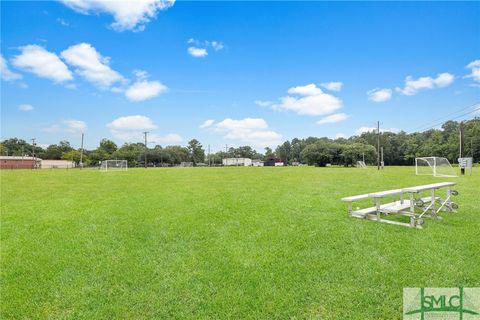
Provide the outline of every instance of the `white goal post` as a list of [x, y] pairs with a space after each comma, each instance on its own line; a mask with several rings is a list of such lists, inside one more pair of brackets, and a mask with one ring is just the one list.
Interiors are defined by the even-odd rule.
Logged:
[[365, 162], [363, 161], [357, 161], [356, 167], [359, 168], [367, 168], [367, 166]]
[[420, 157], [415, 159], [416, 175], [431, 175], [437, 177], [457, 177], [457, 175], [452, 167], [450, 163], [447, 158], [441, 157]]
[[112, 170], [119, 171], [127, 171], [128, 167], [127, 160], [105, 160], [101, 162], [100, 170], [105, 171], [114, 171]]

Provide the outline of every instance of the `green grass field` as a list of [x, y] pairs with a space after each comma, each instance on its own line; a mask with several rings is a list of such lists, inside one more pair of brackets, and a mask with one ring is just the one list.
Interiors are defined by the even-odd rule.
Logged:
[[[186, 319], [190, 318], [271, 319], [400, 319], [402, 312], [402, 291], [404, 287], [433, 287], [480, 286], [480, 171], [477, 167], [472, 176], [453, 178], [415, 177], [413, 167], [393, 167], [378, 173], [375, 169], [293, 167], [282, 168], [204, 168], [132, 169], [127, 172], [101, 172], [90, 170], [1, 171], [1, 319]], [[443, 214], [443, 222], [426, 219], [423, 231], [347, 217], [346, 204], [339, 199], [351, 195], [440, 181], [457, 181], [460, 194], [455, 200], [460, 206], [459, 213]]]

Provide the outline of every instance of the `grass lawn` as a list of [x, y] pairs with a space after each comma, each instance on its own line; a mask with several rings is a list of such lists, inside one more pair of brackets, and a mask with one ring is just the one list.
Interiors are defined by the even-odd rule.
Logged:
[[[81, 170], [1, 171], [1, 319], [144, 319], [187, 318], [275, 319], [295, 318], [332, 319], [400, 319], [402, 312], [402, 291], [404, 287], [435, 287], [480, 286], [480, 171], [477, 167], [472, 176], [453, 178], [415, 177], [413, 167], [389, 167], [381, 173], [373, 169], [293, 167], [283, 168], [203, 168], [131, 169], [126, 172], [99, 172], [91, 169]], [[443, 221], [425, 220], [424, 230], [419, 230], [347, 217], [346, 204], [339, 199], [351, 195], [441, 181], [457, 181], [460, 194], [455, 200], [460, 206], [459, 213], [443, 214]]]

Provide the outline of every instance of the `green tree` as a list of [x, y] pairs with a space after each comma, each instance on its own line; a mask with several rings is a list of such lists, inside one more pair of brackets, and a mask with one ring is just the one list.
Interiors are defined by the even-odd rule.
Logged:
[[187, 146], [188, 151], [191, 161], [195, 164], [199, 163], [203, 163], [205, 160], [205, 152], [201, 144], [198, 140], [194, 139], [192, 139], [192, 140], [188, 142], [188, 148]]
[[112, 154], [118, 149], [117, 145], [112, 141], [104, 138], [100, 142], [98, 149], [100, 149], [111, 155]]

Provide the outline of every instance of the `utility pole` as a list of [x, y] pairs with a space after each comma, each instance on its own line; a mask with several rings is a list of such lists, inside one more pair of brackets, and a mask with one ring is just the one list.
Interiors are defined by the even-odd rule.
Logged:
[[210, 144], [208, 144], [208, 166], [210, 167], [211, 166], [210, 153]]
[[84, 142], [84, 134], [82, 131], [81, 138], [81, 142], [80, 159], [80, 169], [84, 168], [83, 167], [83, 152], [84, 146], [83, 148]]
[[380, 130], [379, 121], [377, 121], [377, 170], [380, 170]]
[[381, 168], [383, 171], [384, 167], [384, 158], [383, 145], [381, 148]]
[[35, 142], [36, 138], [32, 138], [31, 140], [32, 142], [32, 154], [34, 159], [34, 163], [33, 167], [35, 170], [36, 164], [35, 149]]
[[147, 167], [147, 136], [149, 132], [143, 132], [144, 136], [145, 146], [144, 163], [146, 169]]
[[[463, 158], [464, 152], [464, 129], [463, 122], [464, 121], [460, 122], [460, 128], [459, 145], [459, 157], [462, 158]], [[465, 173], [465, 168], [461, 168], [461, 175], [464, 175]]]

